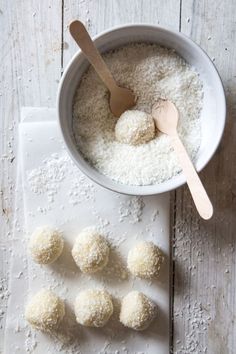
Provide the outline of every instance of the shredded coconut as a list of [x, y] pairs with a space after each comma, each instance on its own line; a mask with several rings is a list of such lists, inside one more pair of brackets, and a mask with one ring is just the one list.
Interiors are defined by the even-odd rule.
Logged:
[[60, 233], [56, 230], [52, 229], [49, 227], [40, 227], [35, 230], [32, 235], [29, 244], [29, 248], [32, 259], [37, 263], [42, 264], [50, 264], [54, 262], [61, 254], [64, 246], [64, 241]]
[[108, 262], [109, 254], [109, 248], [107, 243], [104, 237], [98, 233], [95, 229], [89, 227], [82, 230], [76, 239], [75, 243], [72, 250], [72, 255], [76, 263], [83, 273], [94, 273], [104, 268]]
[[136, 223], [141, 221], [142, 217], [143, 207], [144, 209], [145, 204], [142, 197], [138, 197], [137, 196], [133, 197], [129, 197], [128, 200], [120, 203], [119, 212], [120, 217], [118, 221], [123, 222], [125, 218], [130, 218], [129, 222], [132, 224], [136, 224]]
[[65, 314], [65, 309], [64, 302], [52, 292], [45, 289], [43, 289], [34, 296], [26, 307], [25, 316], [30, 325], [34, 328], [44, 331], [49, 331], [54, 329], [58, 327], [58, 325], [62, 320]]
[[162, 253], [158, 247], [152, 242], [142, 241], [129, 251], [127, 262], [128, 268], [133, 275], [137, 277], [143, 278], [150, 279], [159, 275], [160, 269], [164, 259]]
[[[37, 195], [42, 195], [46, 194], [49, 204], [55, 202], [55, 197], [62, 186], [62, 182], [69, 178], [70, 178], [70, 183], [67, 194], [68, 200], [70, 204], [75, 205], [79, 204], [87, 200], [93, 200], [95, 191], [93, 183], [80, 173], [69, 156], [64, 152], [61, 154], [53, 154], [44, 160], [40, 166], [27, 172], [27, 180], [30, 190]], [[51, 207], [50, 205], [44, 208], [37, 210], [46, 215], [48, 209], [49, 211]]]
[[185, 317], [188, 324], [188, 328], [186, 330], [185, 337], [183, 342], [179, 339], [176, 340], [176, 345], [175, 350], [176, 354], [202, 353], [206, 353], [208, 348], [204, 346], [205, 338], [204, 338], [208, 328], [211, 318], [208, 314], [207, 308], [204, 308], [201, 302], [193, 302], [193, 303], [185, 305], [181, 310], [174, 313], [175, 319], [179, 317]]
[[81, 324], [85, 326], [94, 327], [102, 327], [106, 324], [113, 312], [113, 307], [112, 298], [110, 294], [105, 290], [93, 289], [89, 289], [80, 292], [77, 297], [75, 301], [75, 309], [76, 321]]
[[[37, 346], [37, 343], [35, 337], [36, 336], [34, 332], [33, 334], [31, 330], [28, 330], [26, 334], [25, 347], [26, 353], [33, 353], [35, 350]], [[16, 349], [17, 351], [17, 346]]]
[[125, 296], [122, 301], [121, 305], [120, 320], [123, 325], [130, 328], [137, 330], [143, 330], [147, 328], [155, 317], [157, 312], [156, 306], [147, 296], [140, 292], [136, 291], [132, 291]]
[[[166, 180], [177, 174], [181, 171], [175, 154], [166, 135], [158, 133], [156, 138], [145, 144], [133, 146], [118, 142], [115, 137], [115, 127], [117, 120], [110, 111], [109, 107], [108, 92], [92, 68], [90, 67], [83, 77], [74, 98], [73, 117], [73, 129], [78, 148], [84, 156], [86, 160], [100, 172], [105, 175], [120, 183], [134, 185], [143, 185], [156, 184]], [[132, 89], [138, 99], [134, 108], [149, 113], [153, 104], [160, 98], [170, 99], [178, 108], [180, 115], [180, 119], [178, 128], [179, 134], [193, 161], [200, 146], [201, 137], [200, 118], [201, 104], [203, 95], [201, 82], [197, 72], [172, 50], [155, 45], [139, 43], [129, 45], [105, 54], [104, 58], [119, 85]]]
[[151, 115], [149, 115], [144, 112], [136, 110], [128, 110], [123, 113], [118, 120], [115, 127], [115, 132], [116, 138], [119, 142], [127, 144], [136, 145], [142, 144], [146, 143], [151, 140], [155, 137], [155, 126], [154, 121]]
[[46, 193], [49, 202], [54, 201], [54, 197], [58, 190], [60, 186], [60, 182], [65, 178], [67, 170], [67, 164], [66, 164], [68, 157], [63, 156], [59, 156], [56, 154], [52, 154], [54, 155], [50, 158], [43, 160], [43, 165], [38, 168], [34, 169], [28, 173], [27, 178], [31, 191], [39, 195]]

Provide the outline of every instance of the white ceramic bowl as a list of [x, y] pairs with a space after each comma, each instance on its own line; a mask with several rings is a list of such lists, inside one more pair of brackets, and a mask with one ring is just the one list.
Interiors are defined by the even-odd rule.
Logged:
[[[108, 30], [95, 37], [94, 41], [100, 52], [104, 52], [132, 42], [149, 42], [159, 44], [169, 48], [174, 48], [178, 54], [182, 57], [199, 72], [203, 84], [204, 96], [203, 108], [201, 114], [202, 136], [202, 140], [196, 161], [196, 167], [198, 171], [202, 170], [209, 161], [215, 152], [221, 139], [224, 129], [226, 113], [226, 105], [224, 92], [221, 80], [212, 62], [203, 50], [191, 40], [182, 34], [177, 32], [172, 31], [156, 26], [140, 24], [136, 25], [128, 25]], [[73, 135], [72, 128], [72, 104], [74, 94], [82, 75], [88, 67], [88, 62], [82, 53], [79, 50], [72, 58], [63, 74], [59, 87], [57, 105], [60, 126], [65, 143], [72, 158], [78, 167], [90, 178], [97, 183], [107, 188], [120, 193], [135, 195], [148, 195], [157, 194], [172, 190], [178, 187], [186, 182], [184, 175], [180, 174], [160, 184], [143, 186], [134, 186], [119, 184], [98, 172], [85, 161], [82, 155], [77, 149]]]

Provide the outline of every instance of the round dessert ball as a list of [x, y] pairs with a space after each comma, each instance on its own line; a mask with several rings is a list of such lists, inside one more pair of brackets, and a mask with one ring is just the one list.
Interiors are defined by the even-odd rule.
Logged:
[[40, 227], [35, 230], [30, 238], [29, 249], [32, 258], [36, 263], [43, 264], [49, 264], [54, 262], [61, 254], [64, 246], [64, 242], [60, 234], [57, 230], [46, 227]]
[[158, 247], [152, 242], [143, 241], [138, 243], [134, 248], [130, 250], [128, 254], [127, 265], [129, 270], [134, 276], [142, 278], [150, 279], [155, 277], [159, 275], [160, 269], [164, 259], [162, 253]]
[[155, 137], [155, 125], [152, 116], [144, 112], [136, 110], [128, 110], [123, 113], [118, 120], [115, 127], [115, 135], [117, 140], [122, 143], [133, 145], [137, 145], [147, 143]]
[[75, 301], [75, 305], [74, 309], [75, 309], [76, 320], [79, 324], [90, 327], [103, 327], [107, 322], [111, 316], [113, 312], [113, 308], [112, 297], [108, 292], [104, 290], [93, 289], [90, 289], [80, 292]]
[[72, 250], [72, 255], [77, 265], [83, 273], [94, 273], [104, 268], [108, 262], [109, 256], [109, 247], [104, 237], [95, 230], [91, 228], [86, 228], [80, 233], [76, 239], [75, 243]]
[[31, 300], [26, 307], [25, 313], [25, 317], [31, 326], [37, 329], [44, 331], [49, 331], [57, 328], [59, 324], [62, 320], [65, 314], [65, 310], [64, 303], [59, 297], [52, 292], [45, 289], [40, 290]]
[[123, 325], [127, 327], [131, 328], [135, 330], [145, 330], [150, 324], [155, 317], [157, 312], [156, 306], [147, 296], [140, 292], [136, 291], [132, 291], [125, 296], [122, 301], [121, 305], [120, 320]]

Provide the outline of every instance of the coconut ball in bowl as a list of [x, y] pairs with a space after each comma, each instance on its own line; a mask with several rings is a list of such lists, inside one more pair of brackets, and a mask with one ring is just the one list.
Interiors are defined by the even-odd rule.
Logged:
[[[163, 98], [171, 100], [176, 106], [179, 112], [178, 133], [198, 171], [204, 167], [213, 155], [221, 139], [225, 122], [225, 97], [221, 81], [214, 66], [206, 54], [193, 42], [182, 34], [155, 26], [141, 25], [130, 25], [107, 31], [95, 38], [95, 45], [102, 54], [111, 72], [119, 85], [131, 89], [137, 98], [136, 104], [130, 111], [140, 111], [150, 118], [151, 108], [158, 99]], [[109, 189], [126, 194], [139, 195], [157, 194], [174, 189], [186, 182], [168, 137], [154, 130], [151, 121], [147, 121], [137, 129], [137, 115], [133, 122], [128, 122], [127, 112], [118, 121], [111, 112], [109, 106], [109, 92], [82, 54], [78, 52], [72, 59], [64, 73], [59, 89], [58, 100], [58, 110], [60, 125], [67, 148], [78, 167], [94, 181]]]
[[151, 115], [141, 111], [135, 110], [127, 110], [121, 115], [116, 124], [115, 129], [115, 135], [117, 140], [121, 143], [132, 145], [138, 145], [147, 143], [155, 137], [155, 124], [153, 119]]

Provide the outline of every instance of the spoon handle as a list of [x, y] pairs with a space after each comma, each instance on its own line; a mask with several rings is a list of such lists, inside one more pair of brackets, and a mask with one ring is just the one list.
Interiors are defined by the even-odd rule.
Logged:
[[201, 181], [193, 165], [183, 144], [178, 135], [173, 135], [175, 136], [171, 136], [173, 146], [178, 157], [185, 176], [187, 180], [187, 183], [189, 188], [196, 207], [201, 217], [206, 220], [211, 218], [213, 214], [213, 207], [211, 202]]
[[107, 66], [93, 42], [85, 27], [82, 22], [76, 20], [71, 23], [69, 27], [70, 32], [72, 36], [86, 57], [108, 89], [111, 91], [118, 87], [110, 71]]

